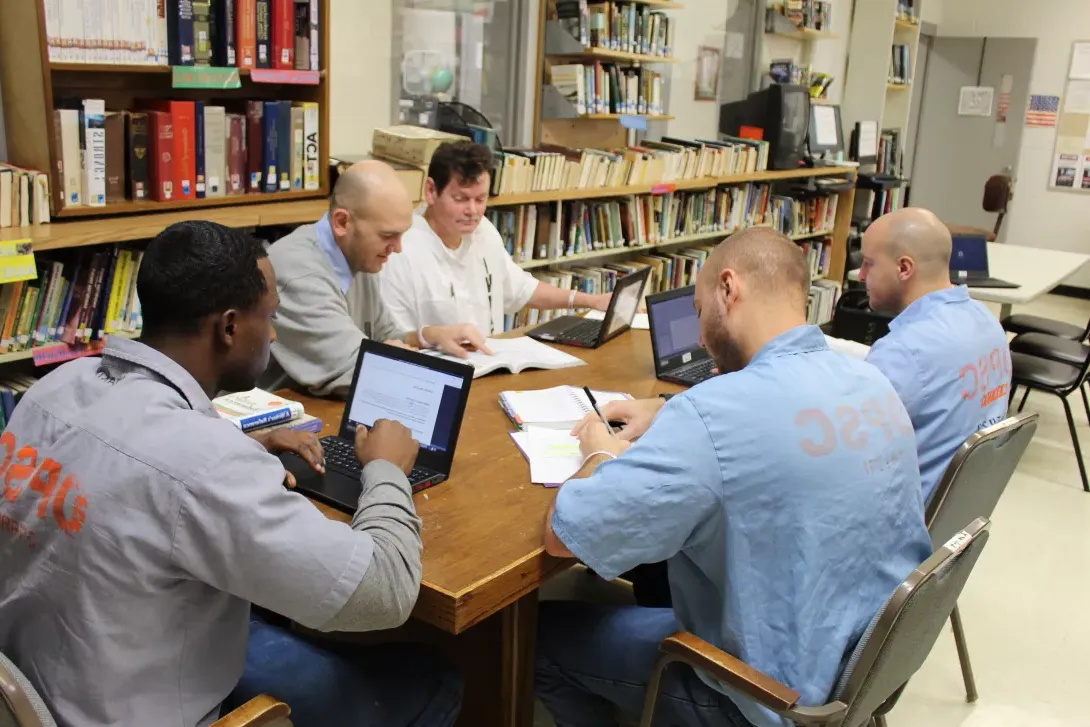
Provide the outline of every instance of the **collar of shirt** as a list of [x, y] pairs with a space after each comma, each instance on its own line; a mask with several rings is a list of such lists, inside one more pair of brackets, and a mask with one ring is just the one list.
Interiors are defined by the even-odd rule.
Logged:
[[319, 246], [328, 260], [337, 282], [344, 294], [346, 295], [352, 280], [352, 274], [346, 258], [334, 239], [327, 212], [316, 224], [316, 231]]
[[413, 226], [427, 232], [432, 244], [433, 252], [441, 261], [445, 260], [460, 266], [466, 265], [471, 259], [471, 250], [473, 249], [474, 233], [461, 236], [461, 245], [455, 249], [449, 248], [438, 235], [424, 216], [427, 207], [419, 209], [414, 216]]
[[193, 376], [173, 360], [152, 348], [137, 341], [115, 336], [109, 336], [102, 354], [101, 367], [114, 376], [137, 369], [142, 369], [152, 372], [181, 394], [187, 401], [193, 410], [211, 416], [218, 416], [210, 400]]
[[765, 344], [748, 363], [751, 365], [765, 359], [815, 351], [824, 350], [828, 348], [824, 335], [817, 326], [805, 324], [791, 329], [777, 336]]
[[928, 316], [931, 311], [940, 306], [952, 303], [961, 303], [969, 301], [970, 297], [966, 286], [960, 285], [931, 292], [915, 300], [890, 322], [889, 326], [892, 330], [916, 320]]

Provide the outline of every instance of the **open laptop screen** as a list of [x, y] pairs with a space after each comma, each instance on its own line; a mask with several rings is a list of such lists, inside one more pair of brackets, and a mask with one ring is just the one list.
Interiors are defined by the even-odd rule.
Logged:
[[960, 271], [977, 272], [987, 274], [988, 270], [987, 239], [983, 236], [955, 235], [952, 239], [952, 250], [949, 268], [953, 271]]
[[384, 356], [372, 351], [365, 351], [350, 404], [347, 422], [353, 430], [359, 423], [371, 427], [379, 419], [395, 420], [407, 427], [423, 449], [434, 452], [447, 452], [457, 428], [458, 411], [464, 379], [414, 363]]
[[653, 321], [651, 328], [655, 337], [655, 349], [658, 359], [664, 360], [685, 352], [699, 349], [699, 320], [693, 305], [693, 292], [687, 294], [651, 303], [648, 307], [649, 318]]

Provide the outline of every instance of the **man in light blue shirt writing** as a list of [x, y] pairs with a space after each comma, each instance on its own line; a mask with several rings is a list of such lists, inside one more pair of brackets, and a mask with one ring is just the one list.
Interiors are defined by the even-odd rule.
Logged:
[[[673, 610], [546, 601], [541, 605], [537, 689], [559, 727], [616, 725], [615, 708], [638, 717], [659, 642], [678, 629], [687, 630], [800, 692], [802, 705], [826, 702], [848, 655], [878, 609], [901, 580], [931, 552], [919, 496], [919, 477], [911, 423], [893, 388], [874, 367], [830, 352], [819, 329], [804, 324], [809, 278], [803, 256], [794, 243], [772, 230], [752, 229], [734, 235], [716, 249], [699, 275], [695, 299], [703, 342], [723, 374], [671, 399], [655, 417], [659, 402], [637, 403], [654, 419], [646, 433], [631, 445], [591, 419], [578, 428], [585, 466], [561, 488], [545, 524], [545, 548], [551, 555], [576, 557], [607, 580], [640, 564], [668, 560]], [[665, 675], [658, 715], [664, 725], [784, 725], [782, 718], [702, 674], [676, 668]], [[638, 416], [627, 416], [628, 426], [638, 426]]]
[[1006, 415], [1011, 379], [1011, 360], [1007, 338], [997, 319], [980, 303], [970, 299], [967, 287], [951, 285], [949, 270], [952, 245], [950, 230], [931, 212], [918, 208], [907, 208], [881, 217], [868, 228], [863, 239], [863, 261], [859, 276], [866, 284], [872, 310], [897, 315], [890, 324], [890, 333], [874, 343], [866, 360], [880, 369], [892, 383], [910, 415], [916, 435], [924, 503], [928, 501], [958, 447], [974, 432], [1001, 421]]

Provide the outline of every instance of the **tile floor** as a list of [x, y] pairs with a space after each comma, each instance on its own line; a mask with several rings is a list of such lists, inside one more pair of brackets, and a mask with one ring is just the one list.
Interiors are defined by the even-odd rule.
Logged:
[[[1090, 657], [1090, 493], [1083, 492], [1062, 408], [1057, 398], [1034, 393], [1026, 407], [1042, 413], [1037, 433], [993, 516], [992, 537], [959, 602], [980, 697], [975, 705], [966, 704], [955, 647], [948, 628], [888, 719], [890, 727], [1052, 727], [1090, 724], [1090, 713], [1084, 694]], [[1084, 325], [1090, 315], [1090, 301], [1048, 296], [1021, 310]], [[1086, 454], [1090, 456], [1090, 427], [1077, 397], [1072, 401], [1079, 435]], [[556, 597], [588, 583], [583, 579], [551, 584], [544, 597]], [[552, 727], [552, 722], [539, 706], [535, 727]]]

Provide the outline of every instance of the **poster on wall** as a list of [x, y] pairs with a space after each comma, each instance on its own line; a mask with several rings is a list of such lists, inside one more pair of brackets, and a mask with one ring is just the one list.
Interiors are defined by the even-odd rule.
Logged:
[[1079, 171], [1081, 154], [1057, 154], [1055, 160], [1054, 172], [1052, 180], [1054, 187], [1063, 188], [1073, 188]]
[[1031, 95], [1024, 126], [1030, 127], [1049, 128], [1055, 127], [1059, 106], [1060, 96], [1039, 95]]
[[1069, 69], [1068, 78], [1080, 80], [1090, 80], [1090, 42], [1074, 42], [1071, 64]]
[[980, 116], [987, 117], [991, 115], [994, 92], [994, 87], [979, 87], [965, 86], [960, 88], [958, 111], [959, 116]]
[[[1057, 103], [1053, 116], [1056, 129], [1052, 172], [1049, 178], [1049, 188], [1082, 193], [1090, 192], [1090, 42], [1081, 41], [1073, 44], [1072, 58], [1062, 104]], [[1059, 101], [1055, 97], [1043, 97]]]

